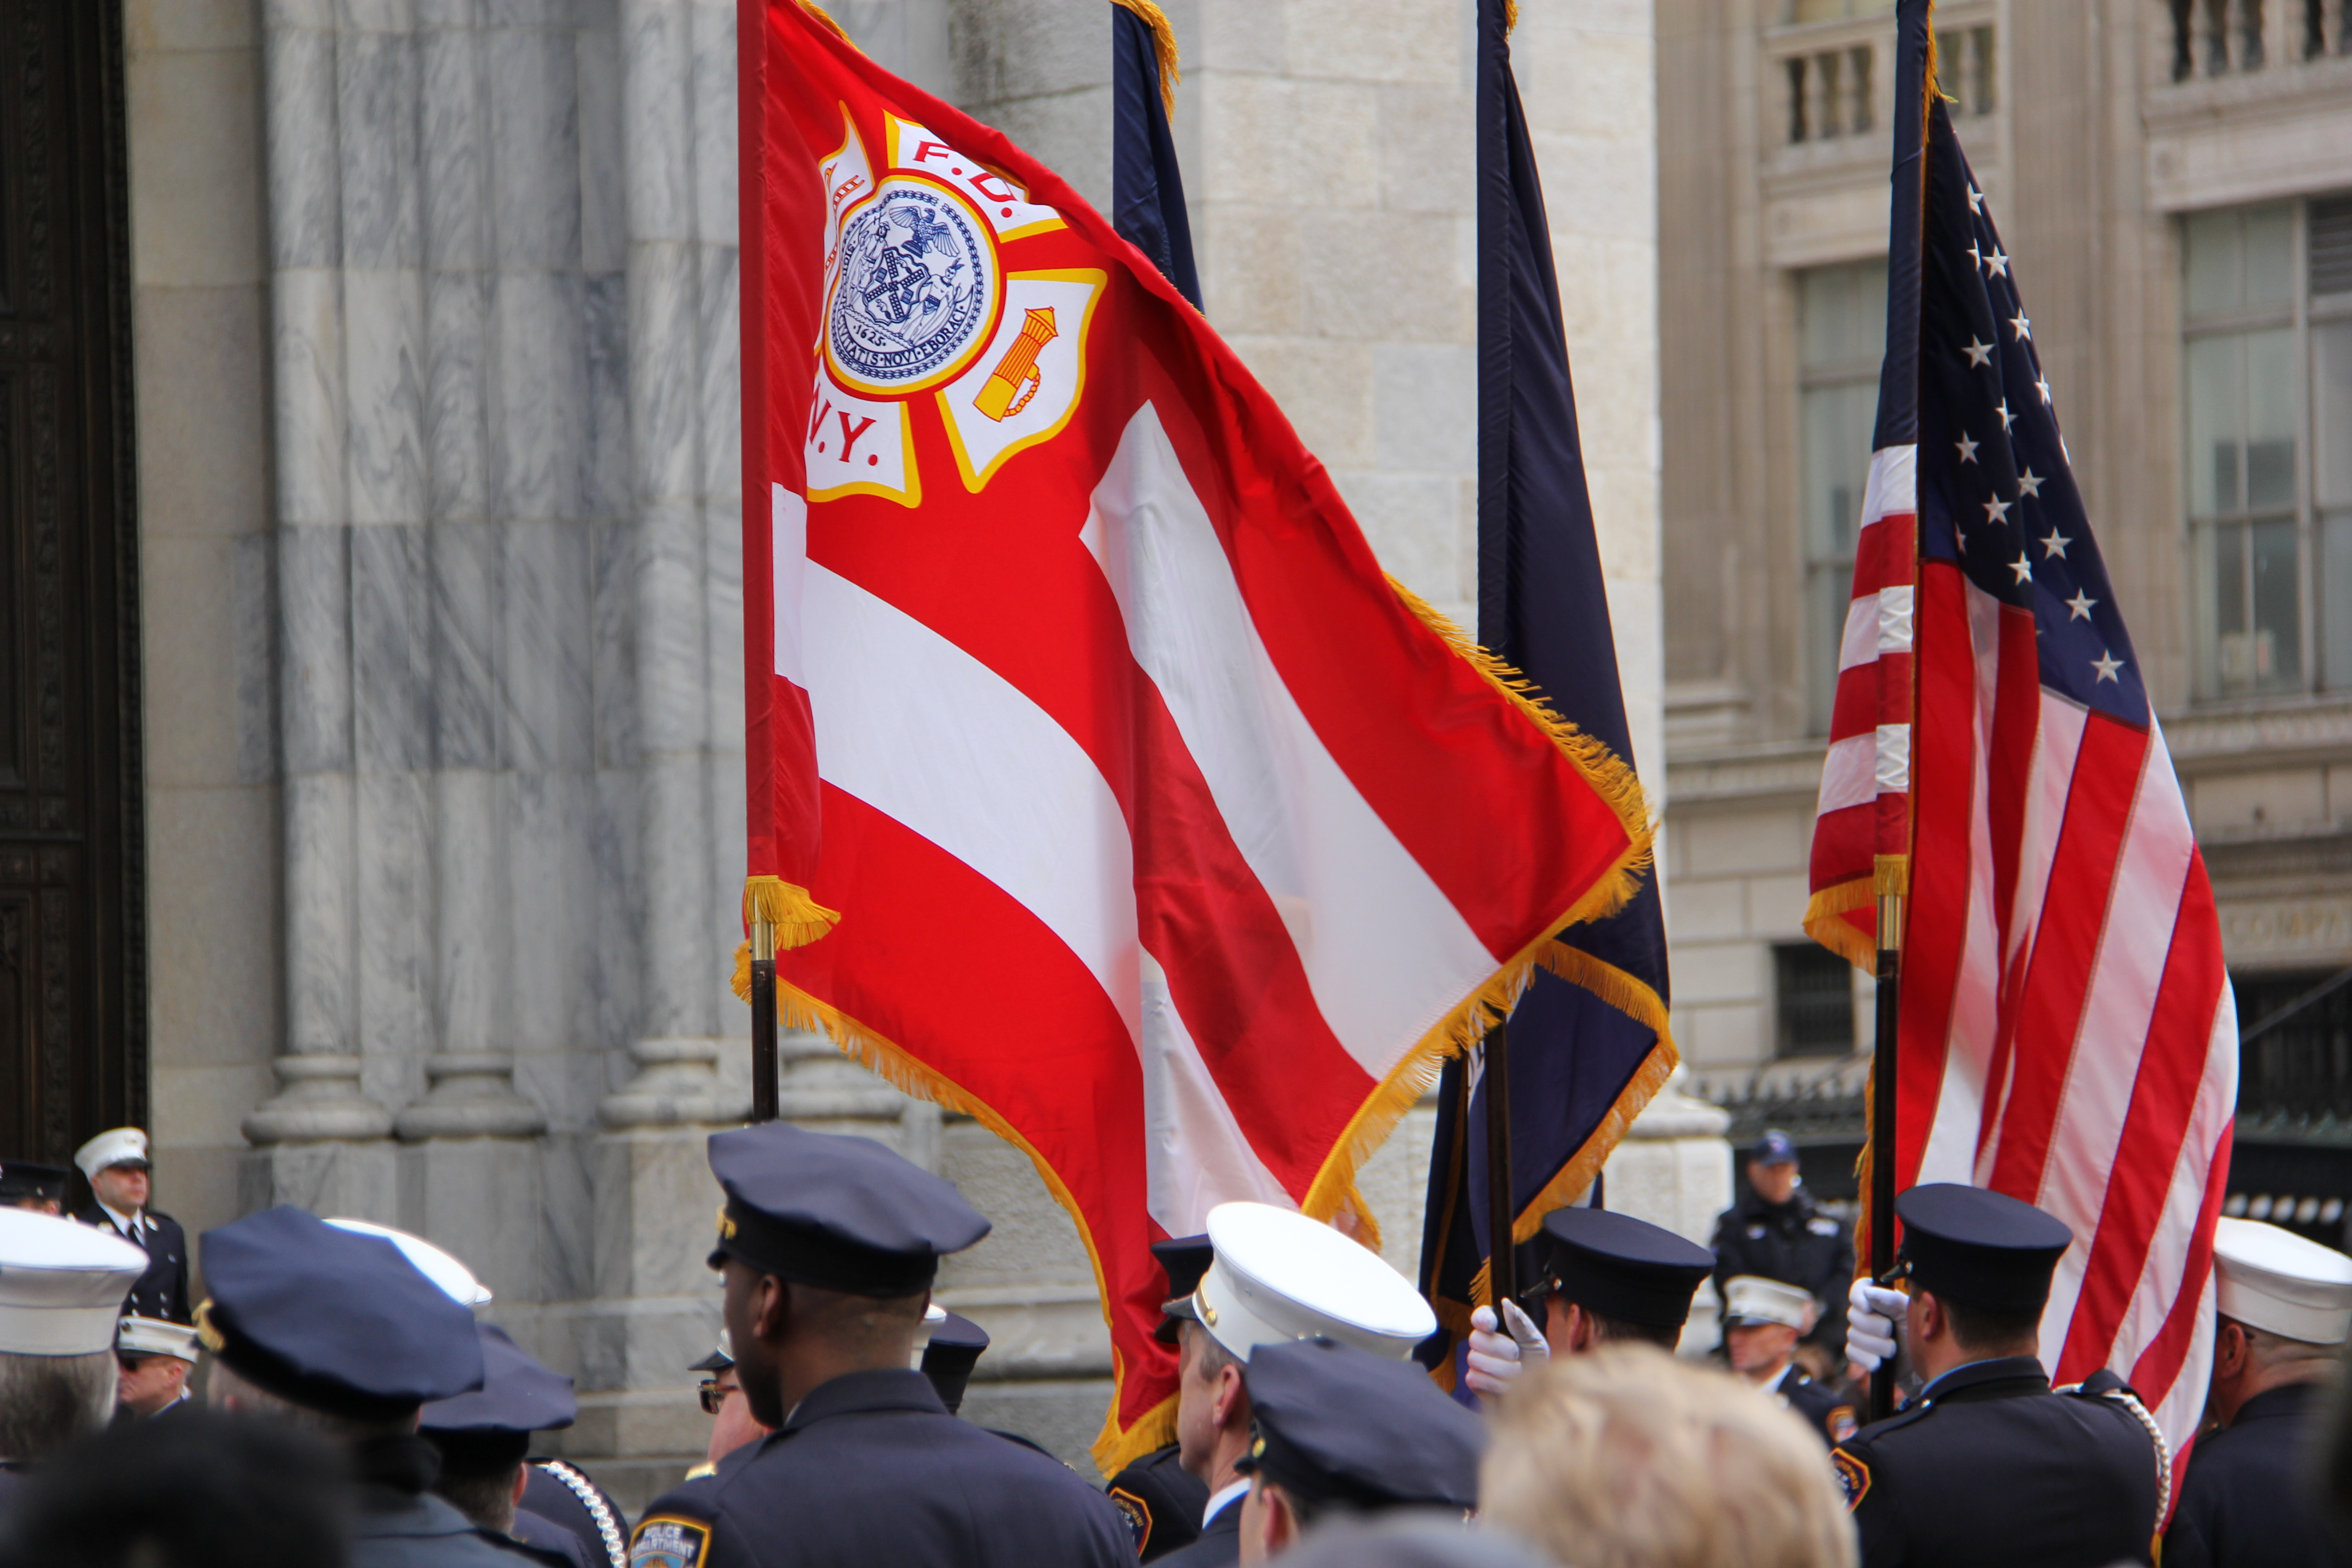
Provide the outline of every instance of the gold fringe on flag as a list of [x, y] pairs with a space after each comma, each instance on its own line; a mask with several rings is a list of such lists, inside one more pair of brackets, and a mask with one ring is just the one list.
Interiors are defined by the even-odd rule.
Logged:
[[1860, 969], [1875, 970], [1875, 937], [1856, 928], [1843, 917], [1855, 910], [1874, 907], [1877, 897], [1875, 872], [1871, 878], [1856, 877], [1812, 893], [1801, 925], [1809, 936]]
[[777, 948], [782, 950], [806, 945], [827, 935], [841, 920], [840, 912], [817, 904], [805, 889], [773, 876], [760, 875], [747, 878], [743, 892], [743, 919], [747, 925], [764, 921], [775, 927]]
[[1166, 113], [1172, 123], [1175, 115], [1175, 88], [1181, 80], [1178, 44], [1169, 19], [1154, 0], [1111, 0], [1134, 15], [1150, 29], [1153, 38], [1160, 91]]
[[863, 52], [846, 32], [816, 0], [799, 0], [803, 9], [852, 49]]
[[1534, 696], [1535, 683], [1475, 640], [1454, 623], [1391, 575], [1390, 585], [1408, 609], [1549, 737], [1618, 817], [1639, 853], [1624, 858], [1581, 900], [1562, 926], [1616, 914], [1635, 895], [1649, 867], [1655, 819], [1634, 770], [1598, 738], [1586, 733]]

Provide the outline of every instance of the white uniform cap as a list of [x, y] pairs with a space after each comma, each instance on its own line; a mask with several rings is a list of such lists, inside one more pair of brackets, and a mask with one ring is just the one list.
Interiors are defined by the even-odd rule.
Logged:
[[83, 1355], [112, 1350], [123, 1300], [150, 1266], [146, 1251], [112, 1233], [55, 1215], [0, 1206], [0, 1353], [55, 1357]]
[[150, 1163], [147, 1134], [137, 1127], [121, 1127], [100, 1133], [82, 1145], [74, 1155], [75, 1162], [87, 1179], [117, 1163], [133, 1163], [145, 1166]]
[[1217, 1205], [1208, 1214], [1206, 1228], [1215, 1257], [1190, 1301], [1175, 1304], [1178, 1314], [1193, 1318], [1227, 1351], [1245, 1360], [1257, 1345], [1325, 1336], [1391, 1359], [1402, 1360], [1437, 1327], [1433, 1312], [1410, 1282], [1375, 1254], [1328, 1226], [1292, 1211], [1261, 1204], [1238, 1202]]
[[323, 1223], [347, 1231], [382, 1237], [394, 1244], [406, 1259], [451, 1299], [463, 1306], [477, 1307], [492, 1301], [494, 1296], [458, 1258], [437, 1246], [413, 1234], [363, 1220], [331, 1216]]
[[2225, 1318], [2295, 1341], [2326, 1345], [2341, 1344], [2352, 1331], [2352, 1258], [2273, 1225], [2224, 1216], [2217, 1220], [2214, 1247], [2218, 1312]]
[[121, 1318], [116, 1339], [117, 1352], [140, 1355], [164, 1354], [194, 1364], [198, 1359], [198, 1332], [193, 1325], [133, 1314]]
[[1811, 1328], [1817, 1312], [1817, 1304], [1811, 1293], [1800, 1287], [1760, 1276], [1738, 1276], [1727, 1280], [1725, 1322], [1728, 1327], [1744, 1323], [1778, 1323], [1803, 1331]]

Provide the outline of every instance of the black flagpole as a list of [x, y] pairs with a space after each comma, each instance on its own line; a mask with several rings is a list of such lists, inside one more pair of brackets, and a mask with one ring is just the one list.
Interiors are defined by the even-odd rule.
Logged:
[[[1896, 1067], [1899, 1013], [1900, 946], [1905, 896], [1888, 892], [1878, 897], [1875, 1018], [1870, 1128], [1871, 1214], [1869, 1249], [1871, 1274], [1883, 1282], [1895, 1267]], [[1870, 1417], [1874, 1422], [1893, 1415], [1896, 1390], [1896, 1357], [1889, 1356], [1873, 1374], [1870, 1386]]]
[[751, 997], [752, 1096], [751, 1119], [754, 1123], [775, 1121], [779, 1112], [775, 925], [766, 921], [755, 919], [751, 926]]
[[1514, 1224], [1516, 1215], [1511, 1174], [1508, 1071], [1508, 1023], [1499, 1020], [1486, 1035], [1483, 1047], [1487, 1152], [1489, 1228], [1489, 1293], [1498, 1319], [1498, 1331], [1508, 1333], [1508, 1326], [1500, 1322], [1503, 1303], [1517, 1295], [1515, 1273]]

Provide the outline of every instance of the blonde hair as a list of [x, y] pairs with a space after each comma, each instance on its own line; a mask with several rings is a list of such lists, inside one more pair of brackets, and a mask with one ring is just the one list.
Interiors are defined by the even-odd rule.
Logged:
[[1646, 1345], [1617, 1344], [1553, 1360], [1514, 1388], [1493, 1417], [1493, 1439], [1481, 1470], [1481, 1520], [1520, 1537], [1575, 1568], [1855, 1568], [1856, 1540], [1823, 1444], [1802, 1422], [1743, 1380], [1684, 1363]]

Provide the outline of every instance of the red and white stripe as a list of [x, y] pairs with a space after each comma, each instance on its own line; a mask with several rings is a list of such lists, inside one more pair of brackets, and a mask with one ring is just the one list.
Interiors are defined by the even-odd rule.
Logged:
[[[1976, 589], [1955, 565], [1929, 559], [1919, 566], [1913, 637], [1918, 715], [1905, 804], [1910, 826], [1910, 889], [1898, 1063], [1897, 1190], [1926, 1181], [1973, 1183], [2034, 1203], [2072, 1226], [2077, 1241], [2060, 1262], [2043, 1326], [2042, 1356], [2061, 1384], [2108, 1367], [2134, 1384], [2178, 1450], [2195, 1433], [2210, 1356], [2210, 1235], [2226, 1176], [2236, 1080], [2236, 1025], [2211, 890], [2159, 726], [2142, 731], [2042, 688], [2032, 616]], [[1853, 814], [1895, 793], [1882, 781], [1875, 802], [1825, 774], [1815, 849], [1816, 889], [1825, 867], [1859, 876], [1868, 865]], [[1873, 651], [1850, 621], [1840, 714], [1857, 670], [1885, 677], [1890, 645]], [[1885, 592], [1857, 569], [1856, 606]], [[1832, 742], [1860, 751], [1874, 738], [1858, 730]]]

